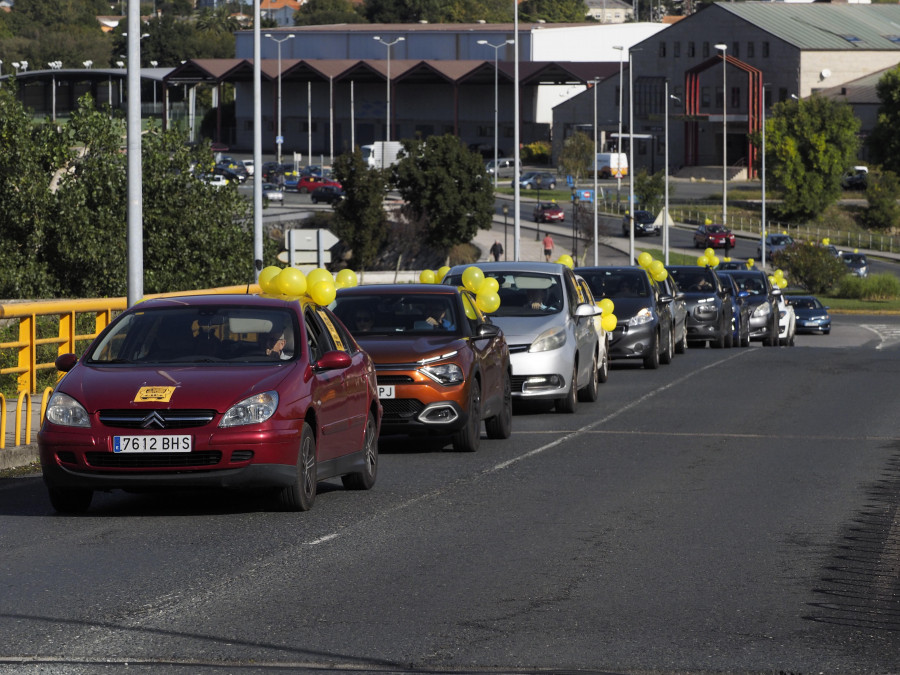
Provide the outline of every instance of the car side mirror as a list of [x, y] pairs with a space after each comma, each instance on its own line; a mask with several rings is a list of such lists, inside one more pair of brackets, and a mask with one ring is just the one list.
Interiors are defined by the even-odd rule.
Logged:
[[317, 371], [346, 369], [351, 365], [352, 361], [351, 357], [346, 352], [340, 351], [331, 351], [326, 353], [316, 362], [315, 367]]
[[772, 292], [773, 296], [780, 296], [783, 294], [781, 289], [779, 288], [773, 288]]
[[668, 304], [674, 301], [676, 297], [669, 295], [660, 295], [659, 300], [660, 302]]
[[74, 367], [78, 360], [78, 358], [75, 354], [67, 353], [68, 354], [63, 354], [57, 357], [55, 364], [56, 369], [62, 372], [69, 372]]
[[484, 323], [479, 326], [477, 334], [479, 338], [492, 338], [496, 337], [500, 335], [501, 330], [499, 326], [492, 324]]
[[582, 303], [577, 306], [575, 312], [575, 317], [590, 317], [602, 314], [602, 310], [598, 306], [588, 303]]
[[738, 297], [741, 298], [745, 298], [750, 296], [748, 295], [750, 295], [748, 291], [741, 291], [738, 293]]

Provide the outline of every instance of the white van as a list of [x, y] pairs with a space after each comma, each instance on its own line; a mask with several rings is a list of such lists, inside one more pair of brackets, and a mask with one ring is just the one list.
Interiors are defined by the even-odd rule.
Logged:
[[596, 157], [594, 170], [597, 172], [597, 176], [601, 178], [624, 177], [628, 175], [628, 161], [626, 153], [597, 153]]
[[521, 160], [519, 164], [519, 171], [515, 171], [515, 162], [514, 158], [498, 158], [495, 165], [495, 160], [486, 161], [486, 171], [489, 176], [494, 176], [495, 172], [498, 177], [507, 178], [519, 175], [521, 172]]

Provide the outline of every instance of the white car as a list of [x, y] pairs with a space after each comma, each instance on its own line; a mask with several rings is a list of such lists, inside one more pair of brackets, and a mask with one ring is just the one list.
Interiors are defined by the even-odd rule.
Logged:
[[255, 167], [253, 159], [243, 159], [242, 163], [247, 172], [249, 177], [253, 177], [255, 172]]
[[794, 309], [792, 305], [786, 301], [783, 293], [777, 294], [777, 303], [779, 315], [779, 343], [784, 346], [794, 346], [795, 342], [796, 326], [796, 318]]
[[[552, 400], [558, 412], [574, 414], [578, 400], [592, 402], [598, 398], [601, 369], [606, 365], [594, 319], [603, 312], [597, 305], [586, 302], [579, 291], [575, 274], [564, 264], [541, 262], [484, 262], [478, 264], [485, 277], [495, 279], [499, 286], [500, 307], [490, 315], [492, 322], [501, 327], [509, 347], [512, 376], [512, 398]], [[468, 265], [458, 265], [446, 273], [443, 284], [463, 285], [462, 276]]]
[[262, 185], [263, 197], [269, 201], [274, 201], [283, 202], [283, 191], [279, 186], [271, 183], [265, 183]]
[[199, 179], [207, 184], [217, 188], [221, 188], [227, 186], [229, 183], [228, 179], [221, 175], [209, 174], [200, 174]]

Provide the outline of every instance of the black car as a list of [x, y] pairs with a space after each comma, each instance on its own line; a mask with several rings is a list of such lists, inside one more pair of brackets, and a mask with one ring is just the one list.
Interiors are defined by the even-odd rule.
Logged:
[[574, 269], [575, 273], [585, 279], [597, 301], [607, 297], [614, 302], [614, 313], [619, 321], [611, 336], [609, 346], [609, 359], [642, 359], [645, 368], [656, 369], [660, 363], [669, 364], [677, 348], [675, 324], [673, 320], [672, 305], [676, 298], [665, 293], [642, 267], [585, 267]]
[[[644, 210], [636, 210], [634, 214], [634, 236], [647, 236], [651, 235], [660, 236], [661, 232], [661, 228], [659, 224], [655, 223], [655, 218], [651, 212]], [[623, 218], [622, 228], [623, 236], [629, 236], [629, 227], [630, 219], [628, 213]]]
[[725, 274], [720, 274], [719, 278], [729, 295], [732, 306], [733, 318], [733, 346], [740, 347], [748, 347], [750, 343], [750, 315], [752, 308], [748, 300], [749, 294], [739, 288], [733, 277]]
[[708, 266], [703, 267], [695, 266], [672, 266], [667, 268], [685, 297], [687, 316], [688, 342], [704, 345], [708, 342], [711, 346], [719, 348], [731, 347], [733, 343], [733, 333], [732, 329], [733, 311], [729, 294], [713, 269]]
[[779, 314], [777, 296], [782, 291], [773, 287], [764, 271], [756, 269], [750, 270], [723, 270], [718, 274], [732, 276], [740, 291], [749, 293], [744, 299], [750, 309], [750, 339], [756, 341], [762, 341], [765, 346], [776, 346], [778, 342], [778, 328]]
[[687, 311], [685, 297], [678, 287], [676, 282], [671, 275], [667, 275], [665, 279], [658, 283], [661, 292], [663, 296], [671, 296], [673, 300], [670, 306], [674, 324], [675, 342], [675, 351], [680, 354], [685, 352], [688, 346], [687, 333]]
[[314, 205], [320, 202], [331, 204], [344, 198], [345, 195], [343, 190], [337, 186], [329, 185], [324, 185], [316, 188], [312, 191], [311, 200]]

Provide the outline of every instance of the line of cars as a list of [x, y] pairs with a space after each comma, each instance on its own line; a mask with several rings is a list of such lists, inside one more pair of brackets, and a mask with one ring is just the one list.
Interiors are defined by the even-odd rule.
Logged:
[[[308, 299], [255, 295], [192, 296], [147, 300], [123, 312], [100, 334], [80, 358], [70, 353], [57, 358], [57, 368], [65, 374], [50, 399], [38, 440], [45, 485], [54, 509], [68, 514], [87, 510], [97, 490], [251, 489], [271, 494], [278, 509], [305, 511], [313, 506], [318, 481], [339, 476], [347, 489], [370, 489], [378, 476], [378, 434], [427, 435], [447, 439], [458, 452], [477, 452], [484, 429], [491, 440], [511, 437], [514, 401], [550, 401], [559, 413], [574, 413], [579, 402], [596, 402], [611, 359], [641, 359], [648, 369], [667, 363], [691, 343], [709, 342], [720, 347], [761, 338], [777, 344], [779, 296], [763, 273], [752, 269], [716, 273], [710, 268], [674, 267], [658, 282], [643, 267], [570, 268], [561, 263], [494, 262], [477, 266], [499, 303], [489, 315], [467, 281], [468, 266], [451, 267], [440, 284], [406, 284], [341, 288], [327, 308]], [[612, 298], [619, 321], [614, 331], [605, 330], [598, 298]], [[797, 298], [798, 330], [811, 328]]]

